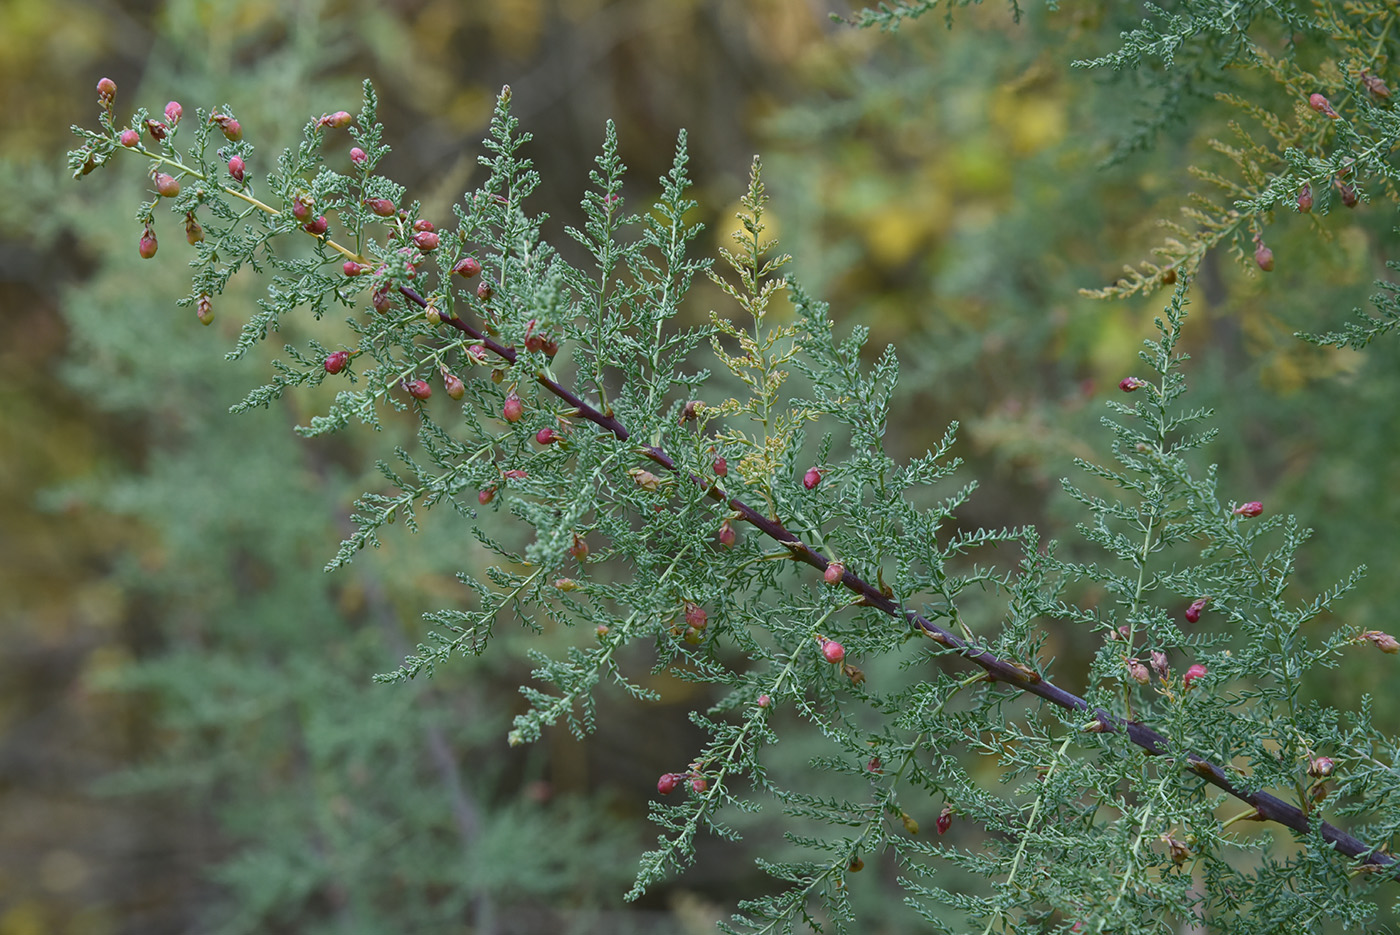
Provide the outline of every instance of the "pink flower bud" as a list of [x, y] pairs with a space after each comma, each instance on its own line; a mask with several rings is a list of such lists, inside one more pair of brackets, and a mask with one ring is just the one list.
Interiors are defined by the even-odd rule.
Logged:
[[1183, 687], [1187, 689], [1192, 688], [1193, 682], [1207, 674], [1207, 667], [1198, 663], [1190, 666], [1187, 670], [1183, 677]]
[[496, 488], [492, 486], [481, 489], [478, 494], [478, 500], [480, 505], [488, 505], [494, 499]]
[[760, 694], [757, 699], [757, 706], [764, 709], [771, 707], [771, 699], [769, 695], [765, 693], [766, 694]]
[[403, 389], [416, 399], [421, 400], [425, 400], [431, 397], [432, 393], [432, 389], [426, 381], [420, 380], [413, 380], [405, 383]]
[[194, 245], [204, 240], [204, 232], [193, 213], [187, 213], [186, 218], [186, 229], [187, 241], [190, 245]]
[[318, 121], [319, 125], [339, 129], [349, 126], [353, 118], [348, 112], [340, 111], [324, 116]]
[[303, 229], [315, 236], [322, 236], [328, 231], [328, 221], [323, 215], [304, 225]]
[[181, 189], [180, 183], [172, 176], [166, 173], [157, 173], [154, 178], [154, 185], [157, 192], [161, 197], [172, 198], [177, 197]]
[[452, 267], [452, 272], [465, 278], [471, 278], [479, 274], [482, 268], [480, 263], [474, 258], [469, 256], [461, 259]]
[[147, 131], [156, 142], [165, 140], [168, 134], [166, 125], [153, 119], [147, 119], [145, 123]]
[[148, 226], [145, 229], [138, 243], [138, 251], [140, 256], [145, 259], [150, 259], [155, 256], [158, 248], [157, 240], [152, 228]]
[[708, 787], [707, 781], [704, 777], [696, 776], [690, 780], [691, 787], [695, 793], [704, 793]]
[[299, 198], [295, 198], [292, 203], [291, 212], [294, 218], [304, 223], [310, 219], [311, 215], [311, 207], [309, 203]]
[[176, 101], [171, 101], [164, 107], [164, 114], [169, 124], [173, 126], [178, 124], [182, 115], [182, 106]]
[[420, 218], [413, 222], [412, 229], [416, 232], [426, 232], [433, 231], [435, 228], [432, 222], [426, 219]]
[[384, 285], [375, 290], [372, 294], [371, 303], [375, 311], [380, 314], [385, 314], [392, 310], [393, 304], [388, 285]]
[[683, 778], [678, 774], [669, 773], [661, 775], [657, 783], [657, 790], [660, 794], [667, 795], [671, 794], [677, 787], [680, 779]]
[[1146, 685], [1150, 681], [1150, 677], [1147, 667], [1139, 660], [1135, 658], [1129, 658], [1125, 661], [1130, 677], [1140, 684]]
[[1256, 517], [1262, 514], [1263, 510], [1263, 506], [1261, 502], [1257, 501], [1252, 501], [1241, 504], [1232, 510], [1233, 514], [1248, 518]]
[[392, 202], [387, 199], [382, 198], [368, 199], [365, 203], [372, 213], [381, 217], [391, 217], [396, 213], [396, 209]]
[[1344, 205], [1349, 208], [1355, 207], [1359, 200], [1357, 193], [1354, 187], [1344, 182], [1339, 178], [1334, 181], [1335, 186]]
[[478, 361], [485, 361], [487, 358], [487, 351], [484, 345], [476, 344], [468, 348], [468, 353]]
[[803, 479], [803, 484], [806, 489], [810, 490], [816, 488], [822, 479], [822, 471], [814, 467], [808, 469], [805, 473]]
[[244, 180], [245, 172], [245, 163], [241, 156], [235, 155], [228, 160], [228, 171], [231, 177], [240, 183]]
[[552, 429], [548, 428], [543, 428], [537, 432], [535, 437], [538, 444], [543, 445], [550, 445], [560, 440], [560, 436]]
[[337, 351], [327, 356], [324, 362], [324, 368], [327, 373], [334, 375], [342, 371], [350, 359], [350, 354], [346, 351]]
[[1400, 644], [1395, 637], [1381, 631], [1371, 630], [1363, 633], [1361, 638], [1370, 641], [1383, 652], [1390, 654], [1400, 652]]
[[99, 103], [105, 107], [109, 107], [114, 101], [117, 87], [111, 78], [104, 77], [99, 80], [96, 87], [99, 97]]
[[349, 154], [352, 163], [357, 166], [363, 166], [368, 162], [368, 157], [364, 150], [358, 147], [352, 147]]
[[210, 122], [218, 125], [225, 138], [231, 142], [236, 142], [242, 139], [241, 126], [237, 120], [228, 115], [220, 113], [215, 113], [210, 115]]
[[439, 235], [435, 232], [431, 231], [421, 231], [413, 235], [413, 240], [416, 246], [425, 252], [431, 252], [438, 248], [440, 241]]
[[122, 131], [119, 136], [119, 142], [126, 147], [137, 147], [140, 143], [140, 137], [137, 131], [129, 128]]
[[528, 472], [520, 469], [511, 469], [503, 472], [502, 477], [509, 479], [523, 479], [528, 477]]
[[482, 301], [489, 301], [492, 296], [494, 291], [492, 287], [489, 283], [481, 282], [476, 291], [477, 297]]
[[946, 833], [950, 828], [952, 821], [952, 811], [950, 806], [945, 806], [941, 811], [935, 822], [937, 831], [939, 835]]
[[727, 460], [723, 457], [718, 457], [714, 460], [713, 469], [717, 477], [722, 477], [727, 476], [728, 471], [727, 464]]
[[831, 640], [825, 640], [822, 645], [822, 653], [827, 662], [835, 664], [841, 662], [845, 657], [845, 651], [843, 646], [838, 642]]
[[835, 585], [841, 582], [845, 573], [845, 567], [843, 563], [839, 561], [832, 561], [827, 566], [823, 574], [825, 582], [830, 585]]
[[507, 422], [514, 423], [520, 420], [523, 415], [523, 403], [516, 394], [513, 392], [509, 394], [504, 402], [502, 412], [503, 417]]
[[367, 267], [354, 261], [348, 260], [343, 263], [343, 272], [345, 276], [350, 277], [359, 276], [367, 271]]
[[1132, 392], [1146, 385], [1144, 381], [1134, 376], [1130, 376], [1122, 379], [1118, 385], [1120, 390], [1124, 392]]
[[1198, 622], [1202, 612], [1210, 599], [1209, 595], [1197, 599], [1190, 604], [1184, 615], [1186, 620], [1193, 623]]
[[701, 630], [707, 628], [708, 618], [707, 612], [699, 605], [691, 601], [684, 602], [684, 618], [687, 625], [696, 629]]
[[1297, 206], [1300, 213], [1307, 213], [1311, 212], [1313, 205], [1313, 195], [1310, 186], [1306, 184], [1300, 190], [1297, 197]]
[[866, 765], [866, 770], [871, 773], [877, 775], [882, 773], [882, 761], [878, 755], [870, 758]]

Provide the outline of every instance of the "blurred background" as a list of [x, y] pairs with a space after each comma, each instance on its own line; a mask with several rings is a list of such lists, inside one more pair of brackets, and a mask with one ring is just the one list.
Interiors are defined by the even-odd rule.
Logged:
[[[971, 526], [1039, 525], [1075, 555], [1074, 512], [1058, 490], [1075, 457], [1106, 458], [1109, 436], [1096, 425], [1166, 296], [1103, 303], [1079, 296], [1146, 255], [1196, 183], [1185, 171], [1232, 115], [1206, 96], [1147, 150], [1095, 169], [1160, 104], [1146, 80], [1072, 70], [1071, 60], [1105, 52], [1141, 13], [1128, 4], [1088, 3], [1014, 19], [1000, 4], [960, 11], [951, 31], [936, 14], [892, 36], [832, 23], [840, 0], [334, 0], [285, 3], [268, 0], [5, 0], [0, 9], [0, 578], [0, 935], [201, 932], [701, 932], [770, 885], [751, 858], [782, 846], [777, 825], [756, 825], [743, 845], [702, 844], [696, 869], [631, 906], [619, 901], [655, 831], [644, 819], [657, 774], [686, 764], [699, 742], [686, 718], [696, 687], [665, 682], [662, 703], [646, 707], [603, 693], [597, 737], [578, 744], [561, 729], [530, 750], [508, 750], [503, 740], [528, 672], [521, 635], [505, 634], [493, 653], [404, 688], [373, 684], [425, 635], [422, 613], [462, 600], [453, 572], [483, 558], [458, 521], [440, 515], [334, 576], [322, 574], [379, 454], [408, 423], [306, 443], [290, 432], [324, 401], [305, 394], [239, 418], [226, 410], [262, 379], [267, 357], [222, 361], [261, 286], [247, 275], [220, 300], [211, 329], [175, 304], [188, 290], [173, 228], [156, 263], [139, 260], [134, 212], [147, 182], [132, 162], [72, 182], [62, 163], [71, 124], [96, 126], [96, 79], [116, 80], [118, 123], [135, 107], [233, 105], [266, 170], [311, 115], [359, 108], [361, 79], [375, 80], [392, 155], [383, 168], [438, 217], [479, 178], [476, 157], [495, 93], [508, 83], [544, 182], [536, 198], [555, 240], [572, 223], [608, 117], [616, 119], [633, 202], [651, 197], [685, 126], [711, 251], [728, 229], [753, 153], [764, 155], [775, 233], [841, 327], [870, 326], [872, 354], [895, 342], [904, 370], [888, 445], [897, 458], [923, 452], [954, 418], [964, 425], [958, 451], [983, 486], [962, 517]], [[1362, 562], [1376, 570], [1344, 605], [1348, 625], [1395, 629], [1398, 356], [1393, 340], [1359, 354], [1310, 348], [1291, 333], [1329, 328], [1366, 301], [1394, 248], [1388, 204], [1313, 219], [1281, 215], [1267, 231], [1278, 265], [1270, 276], [1213, 255], [1194, 288], [1185, 348], [1194, 405], [1220, 407], [1222, 492], [1296, 514], [1318, 530], [1299, 570], [1299, 595], [1311, 595]], [[873, 861], [856, 897], [872, 933], [910, 926], [891, 867]], [[1361, 663], [1340, 687], [1316, 686], [1343, 709], [1383, 686], [1383, 669]], [[1093, 647], [1056, 635], [1057, 672], [1081, 672]], [[777, 753], [799, 766], [812, 751], [799, 736]], [[698, 321], [724, 300], [700, 289], [692, 310]]]

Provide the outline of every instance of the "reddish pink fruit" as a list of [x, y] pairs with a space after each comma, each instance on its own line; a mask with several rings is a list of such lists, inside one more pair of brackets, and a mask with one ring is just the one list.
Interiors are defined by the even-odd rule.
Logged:
[[822, 645], [822, 652], [824, 657], [828, 662], [833, 664], [841, 662], [845, 657], [845, 652], [844, 648], [840, 643], [833, 640], [825, 640]]
[[431, 397], [432, 393], [432, 389], [426, 381], [420, 380], [407, 381], [403, 386], [405, 390], [410, 395], [419, 400], [425, 400]]
[[680, 774], [668, 773], [662, 775], [657, 782], [657, 790], [660, 794], [667, 795], [671, 794], [677, 787], [681, 778]]
[[771, 705], [771, 699], [769, 695], [765, 693], [758, 696], [756, 704], [759, 708], [768, 709]]
[[1190, 666], [1187, 670], [1183, 677], [1183, 687], [1189, 690], [1192, 686], [1194, 681], [1207, 675], [1207, 667], [1198, 663]]
[[479, 344], [475, 344], [468, 349], [468, 353], [474, 358], [479, 361], [485, 361], [487, 358], [487, 351], [484, 345]]
[[536, 331], [538, 322], [532, 319], [527, 325], [527, 329], [524, 338], [524, 344], [527, 350], [537, 352], [544, 349], [547, 342], [544, 336]]
[[483, 282], [478, 286], [476, 293], [479, 300], [488, 301], [492, 296], [494, 291], [490, 284]]
[[231, 142], [236, 142], [242, 139], [241, 126], [237, 120], [228, 115], [220, 113], [215, 113], [210, 116], [210, 122], [218, 125], [225, 138]]
[[346, 260], [342, 267], [344, 275], [348, 277], [355, 277], [367, 272], [367, 267], [354, 261]]
[[494, 499], [496, 488], [493, 486], [481, 489], [478, 494], [478, 500], [480, 505], [487, 505]]
[[352, 116], [348, 112], [342, 111], [333, 113], [324, 116], [317, 122], [322, 126], [340, 129], [347, 127], [352, 121]]
[[1125, 662], [1130, 677], [1140, 684], [1145, 685], [1149, 682], [1150, 676], [1147, 667], [1139, 660], [1135, 658], [1128, 658]]
[[939, 835], [946, 833], [950, 828], [952, 821], [952, 812], [951, 807], [945, 806], [941, 811], [935, 822], [936, 828]]
[[503, 477], [509, 479], [523, 479], [529, 476], [526, 471], [519, 469], [511, 469], [503, 472]]
[[735, 543], [737, 536], [729, 520], [724, 520], [718, 532], [718, 539], [721, 545], [727, 548], [732, 547]]
[[176, 101], [171, 101], [164, 107], [164, 114], [169, 124], [173, 126], [179, 123], [182, 115], [182, 106]]
[[310, 219], [311, 215], [311, 208], [310, 204], [300, 198], [295, 198], [292, 203], [291, 212], [294, 218], [304, 223]]
[[699, 605], [690, 601], [686, 601], [684, 605], [684, 617], [686, 624], [699, 630], [707, 628], [708, 618], [707, 612]]
[[328, 221], [322, 214], [303, 226], [304, 230], [313, 235], [318, 237], [324, 235], [328, 229]]
[[585, 540], [576, 533], [573, 533], [573, 541], [568, 551], [576, 560], [581, 562], [585, 560], [589, 553], [589, 548]]
[[1313, 205], [1313, 195], [1310, 186], [1306, 184], [1300, 190], [1297, 197], [1297, 206], [1300, 213], [1307, 213], [1311, 212]]
[[1354, 187], [1340, 180], [1340, 178], [1333, 182], [1344, 205], [1349, 208], [1355, 207], [1359, 200], [1357, 193]]
[[385, 314], [392, 310], [393, 305], [392, 299], [389, 293], [389, 285], [384, 285], [375, 290], [372, 294], [371, 303], [374, 310], [380, 314]]
[[440, 241], [439, 235], [435, 232], [431, 231], [421, 231], [413, 235], [413, 241], [417, 247], [425, 252], [432, 252], [438, 248]]
[[172, 176], [166, 173], [157, 173], [154, 178], [154, 185], [157, 192], [161, 197], [172, 198], [177, 197], [181, 189], [180, 183]]
[[717, 477], [722, 477], [727, 476], [728, 471], [727, 464], [727, 460], [723, 457], [718, 457], [714, 460], [713, 469]]
[[538, 431], [535, 437], [538, 444], [547, 446], [559, 441], [561, 437], [553, 429], [545, 428]]
[[350, 359], [350, 354], [346, 351], [337, 351], [327, 356], [324, 362], [324, 368], [327, 373], [334, 375], [342, 371]]
[[1309, 775], [1318, 778], [1325, 778], [1333, 773], [1335, 766], [1334, 762], [1330, 757], [1322, 756], [1310, 761], [1308, 771]]
[[881, 758], [877, 755], [870, 758], [867, 763], [866, 770], [873, 774], [881, 774], [883, 771]]
[[821, 481], [822, 477], [822, 471], [814, 467], [808, 469], [805, 473], [803, 479], [803, 484], [806, 489], [810, 490], [816, 488]]
[[452, 400], [461, 400], [465, 394], [465, 386], [462, 380], [450, 372], [443, 371], [443, 380], [446, 393]]
[[703, 777], [699, 776], [695, 776], [690, 781], [691, 788], [696, 793], [703, 793], [707, 790], [708, 786], [707, 780]]
[[465, 278], [471, 278], [479, 274], [482, 268], [480, 262], [473, 257], [468, 256], [461, 259], [453, 266], [452, 272]]
[[504, 402], [502, 412], [503, 417], [507, 422], [514, 423], [520, 420], [523, 415], [523, 403], [516, 394], [513, 392], [509, 394]]
[[168, 133], [168, 129], [164, 123], [151, 119], [147, 119], [145, 123], [147, 131], [156, 142], [166, 140]]
[[352, 163], [357, 166], [363, 166], [368, 162], [368, 157], [364, 150], [358, 147], [352, 147], [349, 154]]
[[1261, 241], [1257, 243], [1254, 255], [1257, 264], [1262, 271], [1269, 272], [1273, 270], [1274, 266], [1274, 255], [1272, 250]]
[[114, 82], [110, 78], [104, 77], [99, 80], [96, 87], [99, 97], [99, 103], [105, 107], [109, 107], [114, 101], [117, 88]]
[[823, 575], [824, 579], [827, 584], [834, 585], [841, 582], [845, 573], [845, 567], [843, 563], [839, 561], [832, 561], [827, 565]]
[[234, 155], [228, 160], [228, 172], [235, 180], [241, 183], [244, 179], [245, 173], [245, 162], [240, 156]]
[[1120, 390], [1124, 392], [1132, 392], [1143, 387], [1146, 383], [1133, 375], [1122, 379], [1118, 385]]
[[204, 240], [204, 232], [193, 213], [187, 213], [186, 218], [186, 229], [187, 241], [190, 245], [194, 245]]
[[140, 135], [134, 130], [129, 128], [122, 131], [119, 136], [119, 141], [123, 146], [130, 147], [137, 147], [140, 143]]
[[138, 243], [138, 251], [140, 256], [145, 259], [150, 259], [155, 256], [158, 248], [157, 240], [152, 228], [146, 227]]
[[1248, 518], [1256, 517], [1262, 514], [1263, 510], [1263, 506], [1261, 502], [1257, 501], [1252, 501], [1241, 504], [1232, 510], [1233, 514]]
[[421, 218], [414, 221], [412, 227], [415, 232], [426, 232], [433, 231], [435, 228], [432, 222], [426, 219]]
[[365, 203], [371, 212], [380, 217], [391, 217], [397, 212], [392, 202], [387, 199], [382, 198], [368, 199]]
[[1310, 107], [1316, 111], [1332, 119], [1337, 119], [1338, 115], [1333, 109], [1326, 97], [1320, 93], [1314, 93], [1309, 96], [1308, 101]]
[[1209, 595], [1197, 599], [1191, 603], [1185, 613], [1185, 617], [1187, 621], [1194, 623], [1199, 621], [1202, 612], [1210, 599]]

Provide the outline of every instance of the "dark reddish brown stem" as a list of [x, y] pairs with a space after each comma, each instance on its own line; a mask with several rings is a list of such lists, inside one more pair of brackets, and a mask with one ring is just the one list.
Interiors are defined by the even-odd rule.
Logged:
[[[847, 569], [841, 583], [862, 597], [862, 602], [922, 630], [932, 640], [952, 650], [985, 670], [990, 680], [1001, 681], [1042, 698], [1068, 710], [1089, 712], [1101, 732], [1124, 732], [1132, 742], [1152, 756], [1172, 753], [1166, 737], [1140, 723], [1118, 718], [1101, 709], [1090, 710], [1086, 700], [1051, 683], [1032, 670], [975, 647], [956, 634], [905, 607]], [[1262, 819], [1275, 821], [1305, 835], [1313, 825], [1306, 813], [1269, 793], [1248, 791], [1235, 785], [1223, 769], [1189, 751], [1175, 754], [1204, 780], [1254, 808]], [[791, 550], [792, 558], [824, 572], [830, 562], [825, 556], [805, 544], [779, 522], [764, 515], [700, 477], [687, 473], [690, 480], [771, 538]], [[1385, 870], [1393, 879], [1400, 880], [1400, 870], [1394, 857], [1382, 853], [1327, 822], [1318, 823], [1323, 837], [1344, 855]], [[537, 382], [574, 408], [581, 417], [612, 433], [620, 441], [627, 441], [631, 434], [615, 417], [601, 412], [555, 381], [540, 374]], [[518, 359], [515, 349], [503, 345], [458, 317], [443, 318], [443, 323], [461, 331], [513, 364]], [[647, 445], [639, 449], [651, 460], [670, 471], [679, 472], [674, 460], [659, 447]], [[400, 293], [424, 309], [428, 302], [410, 287], [399, 287]]]

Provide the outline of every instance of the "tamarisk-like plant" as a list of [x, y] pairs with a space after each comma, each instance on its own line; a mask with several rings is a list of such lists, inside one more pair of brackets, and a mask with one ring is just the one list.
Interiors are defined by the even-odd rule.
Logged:
[[[1400, 870], [1386, 850], [1400, 824], [1394, 742], [1371, 726], [1369, 706], [1345, 715], [1308, 696], [1303, 674], [1369, 648], [1395, 652], [1392, 636], [1328, 623], [1326, 613], [1356, 577], [1300, 605], [1284, 596], [1305, 530], [1244, 494], [1222, 502], [1215, 471], [1194, 466], [1211, 412], [1181, 410], [1185, 277], [1140, 358], [1152, 377], [1122, 380], [1135, 405], [1110, 404], [1111, 466], [1081, 462], [1089, 480], [1066, 488], [1082, 504], [1084, 541], [1105, 553], [1102, 562], [1066, 561], [1034, 528], [954, 530], [954, 518], [976, 485], [927, 494], [955, 482], [954, 425], [931, 452], [900, 465], [882, 447], [899, 367], [892, 347], [867, 363], [863, 328], [840, 341], [826, 307], [789, 278], [765, 231], [766, 191], [755, 159], [724, 273], [694, 255], [685, 134], [652, 208], [628, 214], [615, 132], [608, 124], [579, 227], [567, 230], [592, 263], [578, 268], [547, 242], [526, 201], [538, 184], [505, 88], [485, 139], [487, 180], [454, 208], [453, 225], [435, 223], [377, 168], [387, 152], [369, 83], [360, 112], [318, 116], [257, 187], [254, 151], [232, 109], [137, 111], [118, 128], [115, 86], [103, 79], [99, 130], [84, 130], [69, 163], [80, 176], [128, 151], [150, 168], [154, 196], [138, 210], [138, 253], [155, 256], [164, 200], [194, 253], [191, 305], [207, 325], [230, 278], [246, 265], [271, 281], [229, 356], [242, 356], [276, 329], [294, 336], [272, 378], [233, 409], [267, 406], [292, 389], [349, 384], [301, 432], [313, 437], [411, 410], [421, 445], [379, 465], [387, 486], [357, 500], [353, 531], [327, 567], [340, 568], [398, 517], [415, 530], [422, 510], [449, 503], [500, 562], [482, 579], [462, 571], [463, 606], [430, 614], [434, 634], [383, 681], [427, 675], [459, 653], [482, 653], [503, 616], [535, 629], [571, 626], [580, 638], [563, 659], [540, 654], [508, 743], [527, 744], [561, 721], [581, 737], [595, 726], [595, 692], [608, 681], [641, 700], [658, 697], [633, 674], [648, 667], [714, 686], [711, 706], [690, 716], [710, 737], [688, 765], [660, 776], [656, 792], [686, 801], [651, 806], [664, 835], [642, 861], [631, 898], [691, 861], [698, 831], [737, 838], [736, 816], [776, 801], [808, 858], [761, 861], [787, 889], [743, 904], [726, 931], [787, 931], [798, 921], [847, 928], [862, 855], [895, 853], [912, 906], [938, 930], [1150, 931], [1169, 918], [1231, 932], [1374, 918], [1373, 894]], [[822, 733], [829, 753], [814, 761], [831, 783], [818, 790], [770, 775], [767, 753], [789, 726], [784, 709]], [[675, 324], [697, 274], [705, 274], [739, 311], [694, 328]], [[1050, 634], [1098, 643], [1089, 671], [1051, 672]], [[986, 881], [957, 891], [920, 881], [946, 865]], [[1239, 833], [1239, 820], [1276, 822], [1293, 832], [1290, 843]], [[1020, 549], [1010, 569], [974, 561], [981, 550]], [[1354, 837], [1324, 817], [1366, 818]], [[992, 780], [971, 754], [991, 756], [1004, 772]], [[1223, 821], [1215, 811], [1232, 798], [1246, 809]], [[922, 813], [930, 814], [938, 839], [919, 836]]]

